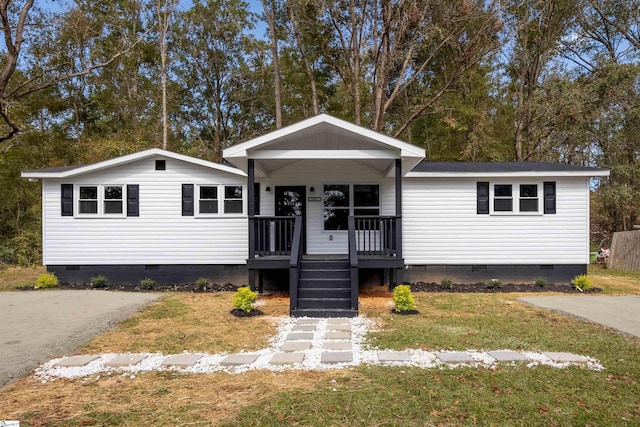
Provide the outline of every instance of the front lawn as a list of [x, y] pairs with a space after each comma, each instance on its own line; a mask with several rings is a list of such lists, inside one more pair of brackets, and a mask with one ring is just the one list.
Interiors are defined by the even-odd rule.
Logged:
[[[383, 348], [403, 349], [410, 348], [465, 350], [470, 349], [497, 349], [566, 351], [595, 357], [606, 369], [598, 373], [578, 366], [566, 369], [501, 365], [494, 370], [482, 368], [434, 369], [370, 366], [320, 372], [285, 371], [281, 373], [257, 371], [233, 375], [224, 373], [202, 374], [148, 373], [135, 376], [106, 375], [98, 379], [59, 380], [43, 384], [33, 377], [26, 377], [0, 390], [0, 419], [21, 419], [21, 425], [230, 425], [352, 425], [359, 426], [382, 425], [412, 426], [437, 425], [640, 425], [640, 341], [579, 320], [539, 309], [515, 301], [520, 294], [415, 294], [419, 316], [393, 316], [386, 297], [374, 296], [361, 298], [362, 314], [379, 321], [380, 331], [369, 333], [369, 344]], [[102, 351], [173, 351], [177, 349], [213, 352], [261, 348], [276, 329], [270, 317], [287, 314], [286, 298], [267, 298], [261, 309], [268, 315], [237, 320], [230, 315], [232, 293], [213, 294], [173, 294], [119, 325], [117, 329], [89, 342], [79, 353]], [[594, 285], [611, 294], [640, 293], [640, 277], [603, 270], [593, 270]]]

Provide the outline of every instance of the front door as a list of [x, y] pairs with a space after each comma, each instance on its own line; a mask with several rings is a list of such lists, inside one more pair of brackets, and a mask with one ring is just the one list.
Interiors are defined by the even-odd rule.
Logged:
[[303, 250], [306, 254], [306, 186], [275, 186], [275, 216], [302, 216], [303, 236]]

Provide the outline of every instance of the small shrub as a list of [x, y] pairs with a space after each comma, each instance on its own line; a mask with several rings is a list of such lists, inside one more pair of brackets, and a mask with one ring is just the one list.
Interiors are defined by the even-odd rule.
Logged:
[[393, 300], [395, 304], [395, 310], [398, 312], [409, 312], [415, 310], [415, 301], [413, 296], [409, 285], [399, 285], [394, 288], [393, 293]]
[[105, 288], [108, 282], [107, 278], [103, 275], [98, 275], [97, 277], [91, 278], [91, 284], [93, 288]]
[[210, 286], [210, 282], [207, 278], [201, 277], [197, 279], [195, 284], [197, 289], [200, 290], [205, 290]]
[[453, 281], [452, 279], [448, 277], [444, 277], [441, 281], [441, 286], [447, 289], [452, 289], [453, 287]]
[[37, 278], [36, 283], [34, 287], [35, 289], [46, 288], [53, 288], [58, 287], [58, 280], [54, 273], [44, 273]]
[[490, 289], [498, 288], [498, 289], [502, 287], [502, 281], [499, 279], [492, 278], [487, 281], [487, 287]]
[[542, 277], [539, 277], [534, 280], [534, 283], [536, 286], [543, 287], [547, 285], [547, 281], [546, 278]]
[[249, 312], [253, 311], [256, 308], [254, 304], [257, 298], [257, 293], [252, 291], [251, 291], [249, 287], [240, 287], [234, 295], [233, 300], [233, 307], [238, 310]]
[[575, 277], [574, 277], [571, 283], [576, 289], [582, 292], [589, 291], [593, 286], [590, 279], [587, 275], [579, 275]]
[[143, 290], [151, 290], [155, 288], [156, 284], [155, 280], [148, 278], [144, 278], [146, 279], [142, 279], [139, 283], [140, 288]]

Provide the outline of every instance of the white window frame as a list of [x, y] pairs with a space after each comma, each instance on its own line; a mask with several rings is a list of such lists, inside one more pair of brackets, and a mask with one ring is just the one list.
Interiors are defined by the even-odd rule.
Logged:
[[[74, 185], [74, 204], [75, 208], [74, 213], [74, 217], [83, 218], [117, 218], [126, 217], [126, 208], [127, 192], [126, 184], [114, 183], [107, 184], [78, 184]], [[122, 213], [105, 213], [104, 203], [106, 201], [104, 192], [106, 187], [121, 187], [122, 191], [122, 199], [108, 199], [111, 200], [120, 200], [122, 204]], [[82, 199], [85, 200], [95, 200], [97, 204], [97, 213], [82, 213], [80, 209], [80, 204], [82, 200], [80, 198], [80, 189], [83, 187], [95, 187], [97, 191], [97, 199]]]
[[[245, 185], [237, 184], [201, 183], [203, 184], [196, 184], [194, 191], [195, 216], [204, 218], [221, 217], [241, 217], [245, 216], [246, 209], [246, 205], [245, 201], [246, 197], [246, 190]], [[200, 187], [217, 187], [217, 199], [218, 213], [200, 213]], [[241, 200], [242, 212], [238, 213], [225, 213], [224, 209], [226, 200]], [[241, 187], [242, 195], [241, 199], [226, 199], [225, 187]]]
[[[245, 211], [245, 203], [244, 205], [245, 192], [244, 185], [228, 184], [221, 185], [222, 191], [222, 214], [227, 216], [232, 215], [244, 215]], [[225, 203], [227, 201], [238, 201], [239, 199], [241, 206], [241, 212], [235, 212], [227, 213]], [[241, 191], [241, 198], [226, 198], [226, 187], [240, 187]]]
[[[348, 210], [348, 215], [353, 216], [356, 208], [361, 209], [378, 209], [379, 215], [382, 215], [382, 210], [381, 201], [382, 197], [381, 190], [381, 183], [344, 183], [335, 182], [333, 183], [322, 183], [322, 198], [324, 195], [324, 191], [325, 185], [345, 185], [349, 187], [349, 196], [348, 207], [344, 207], [328, 208], [331, 209], [343, 209]], [[378, 186], [378, 206], [354, 206], [355, 202], [355, 186]], [[339, 230], [329, 230], [325, 229], [324, 215], [324, 211], [326, 208], [323, 200], [322, 207], [322, 232], [327, 234], [347, 232], [349, 229]]]
[[[512, 216], [516, 215], [521, 216], [543, 216], [543, 183], [541, 182], [501, 181], [489, 182], [489, 211], [490, 215], [503, 216]], [[494, 211], [495, 191], [495, 185], [511, 185], [512, 191], [512, 211]], [[520, 185], [535, 185], [537, 188], [537, 193], [538, 207], [537, 211], [520, 211]]]

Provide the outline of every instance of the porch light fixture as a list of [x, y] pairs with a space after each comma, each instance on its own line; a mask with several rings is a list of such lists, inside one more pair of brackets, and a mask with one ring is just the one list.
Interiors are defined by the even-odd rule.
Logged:
[[315, 192], [315, 188], [312, 186], [313, 187], [309, 187], [311, 188], [309, 189], [311, 193]]
[[265, 189], [266, 192], [270, 192], [271, 190], [271, 189], [268, 185]]

